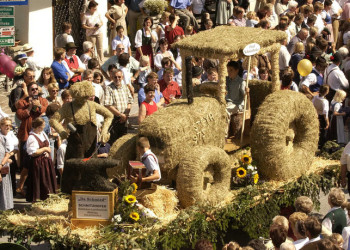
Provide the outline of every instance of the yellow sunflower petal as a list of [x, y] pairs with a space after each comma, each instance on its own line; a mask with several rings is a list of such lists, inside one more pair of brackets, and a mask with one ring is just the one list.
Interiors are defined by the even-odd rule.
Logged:
[[135, 221], [138, 221], [139, 219], [140, 218], [138, 213], [137, 212], [133, 212], [128, 216]]
[[126, 202], [128, 202], [130, 204], [134, 203], [135, 201], [136, 203], [136, 197], [133, 195], [126, 195], [128, 196], [124, 196], [126, 197], [124, 198]]
[[249, 155], [245, 154], [241, 157], [241, 161], [245, 164], [250, 164], [252, 160], [252, 159]]
[[244, 178], [245, 177], [247, 173], [245, 169], [241, 167], [237, 169], [236, 172], [237, 177], [242, 178]]
[[254, 177], [254, 184], [258, 184], [257, 183], [259, 179], [259, 175], [257, 174], [255, 174]]

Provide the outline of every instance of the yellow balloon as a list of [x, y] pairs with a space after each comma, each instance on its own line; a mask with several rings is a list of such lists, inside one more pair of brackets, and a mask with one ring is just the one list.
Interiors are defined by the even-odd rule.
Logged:
[[311, 61], [307, 59], [304, 59], [300, 61], [297, 66], [297, 69], [300, 75], [304, 77], [310, 74], [312, 70], [312, 65]]

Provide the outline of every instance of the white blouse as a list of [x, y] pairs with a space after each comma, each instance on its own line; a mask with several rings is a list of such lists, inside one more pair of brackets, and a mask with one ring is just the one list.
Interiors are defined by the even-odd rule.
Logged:
[[5, 148], [6, 146], [6, 152], [8, 152], [8, 153], [13, 151], [14, 150], [18, 150], [18, 146], [19, 142], [18, 139], [13, 132], [14, 131], [9, 131], [7, 135], [5, 136], [4, 137], [6, 141]]
[[38, 142], [34, 136], [35, 135], [43, 142], [47, 140], [48, 142], [49, 140], [45, 132], [41, 132], [40, 134], [37, 134], [32, 131], [31, 131], [27, 140], [26, 145], [28, 155], [31, 155], [35, 153], [40, 147]]
[[[156, 67], [160, 69], [161, 68], [162, 68], [161, 62], [164, 57], [162, 53], [160, 52], [158, 53], [157, 53], [154, 59], [154, 63]], [[167, 52], [169, 56], [166, 56], [170, 58], [171, 56], [173, 59], [173, 54], [169, 49]]]
[[[146, 37], [151, 37], [151, 34], [149, 34], [147, 35], [144, 30], [144, 28], [139, 30], [138, 30], [135, 37], [135, 48], [138, 48], [142, 46], [142, 29], [144, 32]], [[155, 31], [151, 31], [152, 35], [157, 39], [157, 33]], [[156, 42], [155, 40], [154, 42]], [[153, 44], [153, 41], [152, 42]]]
[[[102, 19], [99, 13], [96, 10], [93, 15], [89, 11], [85, 13], [83, 17], [82, 24], [83, 24], [89, 27], [93, 27], [97, 24], [98, 24], [102, 23]], [[98, 34], [102, 33], [102, 30], [100, 25], [98, 28], [92, 29], [86, 29], [86, 36], [98, 35]]]

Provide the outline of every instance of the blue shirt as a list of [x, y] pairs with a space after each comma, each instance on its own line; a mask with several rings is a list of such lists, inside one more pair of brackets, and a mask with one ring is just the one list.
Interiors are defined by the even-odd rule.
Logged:
[[125, 4], [127, 7], [135, 12], [141, 12], [139, 5], [142, 1], [143, 0], [126, 0], [125, 3]]
[[[139, 106], [140, 106], [142, 102], [146, 99], [146, 94], [145, 96], [144, 88], [140, 88], [138, 94], [138, 102]], [[155, 103], [159, 103], [161, 98], [163, 98], [163, 97], [162, 93], [158, 93], [157, 89], [156, 91], [155, 89], [155, 96], [153, 100]]]
[[[65, 66], [61, 63], [57, 62], [59, 61], [54, 60], [51, 66], [52, 69], [57, 82], [58, 82], [60, 90], [68, 87], [69, 85], [68, 79], [68, 75], [65, 73], [68, 73], [68, 71]], [[63, 84], [61, 81], [62, 79], [64, 82]]]
[[173, 8], [178, 9], [185, 9], [189, 6], [191, 5], [191, 1], [189, 0], [171, 0], [171, 3], [170, 4]]

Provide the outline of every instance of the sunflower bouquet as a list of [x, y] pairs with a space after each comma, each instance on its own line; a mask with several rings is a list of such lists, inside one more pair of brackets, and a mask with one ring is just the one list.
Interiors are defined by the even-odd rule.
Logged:
[[232, 186], [231, 184], [232, 189], [233, 189], [250, 185], [254, 185], [258, 183], [259, 181], [259, 177], [258, 173], [257, 168], [253, 162], [252, 163], [252, 159], [249, 155], [245, 154], [241, 157], [239, 164], [240, 162], [240, 166], [237, 168], [233, 169], [232, 178]]

